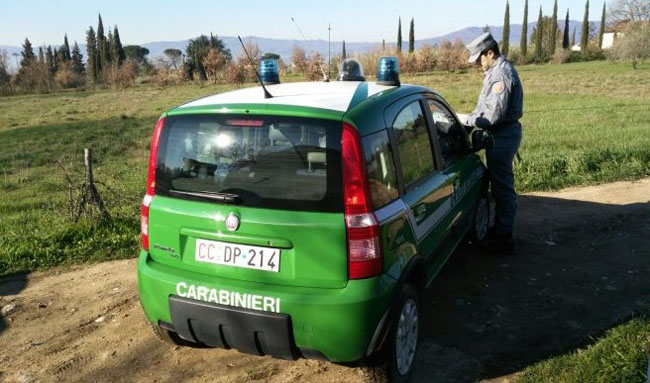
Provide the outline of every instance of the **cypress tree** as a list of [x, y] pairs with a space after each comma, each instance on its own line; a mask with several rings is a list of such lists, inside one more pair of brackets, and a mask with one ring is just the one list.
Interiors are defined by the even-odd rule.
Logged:
[[401, 21], [401, 17], [399, 17], [398, 27], [397, 42], [397, 52], [400, 53], [402, 52], [402, 34]]
[[556, 48], [557, 34], [558, 26], [557, 17], [558, 9], [557, 0], [555, 0], [554, 5], [552, 18], [551, 23], [550, 40], [550, 44], [549, 49], [550, 55], [554, 55]]
[[[107, 44], [109, 55], [109, 57], [115, 57], [115, 54], [117, 54], [116, 49], [114, 42], [113, 34], [110, 28], [109, 29], [107, 36]], [[117, 64], [116, 63], [116, 61], [112, 60], [111, 59], [110, 64], [111, 65]]]
[[86, 63], [88, 76], [91, 81], [98, 81], [98, 69], [99, 64], [98, 62], [97, 41], [96, 36], [94, 30], [91, 26], [87, 32], [86, 40], [87, 50], [87, 59]]
[[346, 51], [346, 47], [345, 42], [343, 39], [342, 50], [342, 59], [345, 60], [347, 56]]
[[507, 57], [509, 49], [510, 23], [509, 1], [507, 1], [506, 6], [504, 17], [503, 34], [501, 45], [501, 51], [505, 58]]
[[563, 49], [568, 49], [570, 48], [569, 43], [569, 11], [567, 8], [567, 12], [565, 21], [565, 25], [563, 33]]
[[69, 61], [71, 60], [71, 56], [70, 49], [67, 36], [67, 32], [64, 36], [64, 41], [63, 45], [60, 49], [60, 50], [62, 53], [62, 57], [65, 61]]
[[574, 27], [571, 40], [570, 45], [571, 43], [571, 47], [575, 46], [576, 40], [576, 28]]
[[543, 41], [544, 28], [543, 21], [542, 7], [540, 6], [538, 21], [536, 26], [535, 37], [535, 59], [539, 62], [543, 61], [544, 58]]
[[382, 39], [382, 51], [385, 51], [386, 48], [385, 43], [385, 39]]
[[38, 60], [39, 63], [45, 63], [45, 61], [44, 52], [42, 47], [39, 47]]
[[118, 65], [121, 65], [122, 63], [126, 58], [125, 54], [120, 38], [118, 28], [117, 26], [114, 26], [113, 36], [113, 40], [115, 47], [116, 54], [112, 56], [114, 60], [118, 62]]
[[525, 1], [524, 15], [522, 27], [522, 33], [520, 47], [520, 51], [524, 62], [526, 61], [527, 51], [527, 34], [528, 12], [528, 0]]
[[46, 63], [49, 71], [51, 75], [54, 75], [58, 69], [57, 66], [56, 56], [53, 51], [51, 46], [48, 46], [46, 50]]
[[409, 36], [409, 44], [408, 49], [409, 53], [413, 53], [415, 48], [414, 26], [414, 19], [412, 18], [410, 23]]
[[108, 68], [108, 64], [110, 60], [109, 55], [109, 48], [106, 37], [104, 34], [104, 30], [101, 15], [99, 15], [98, 27], [96, 36], [97, 52], [97, 78], [99, 79], [103, 71]]
[[581, 51], [585, 54], [588, 50], [589, 36], [589, 0], [587, 0], [586, 3], [585, 7], [585, 11], [583, 19], [581, 35]]
[[26, 38], [23, 47], [21, 54], [22, 57], [20, 63], [21, 68], [30, 66], [35, 60], [36, 59], [31, 42]]
[[606, 3], [603, 3], [603, 9], [602, 13], [601, 22], [599, 33], [599, 48], [602, 49], [604, 33], [605, 29], [606, 17]]
[[78, 45], [75, 40], [75, 42], [74, 46], [72, 50], [71, 59], [72, 67], [73, 71], [80, 75], [84, 72], [84, 69], [83, 58]]

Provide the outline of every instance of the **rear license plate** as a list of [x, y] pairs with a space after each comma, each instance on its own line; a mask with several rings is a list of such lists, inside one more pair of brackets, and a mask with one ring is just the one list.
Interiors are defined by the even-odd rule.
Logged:
[[200, 239], [196, 239], [195, 261], [201, 262], [268, 271], [279, 272], [280, 254], [280, 249], [273, 248], [252, 246]]

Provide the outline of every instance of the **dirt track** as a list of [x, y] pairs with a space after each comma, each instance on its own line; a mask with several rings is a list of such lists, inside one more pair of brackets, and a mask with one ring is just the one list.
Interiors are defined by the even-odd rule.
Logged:
[[[509, 257], [490, 257], [459, 248], [427, 293], [422, 324], [422, 339], [414, 381], [439, 382], [508, 381], [507, 376], [534, 362], [581, 346], [623, 320], [650, 309], [650, 178], [637, 182], [626, 182], [547, 193], [521, 195], [516, 239], [517, 253]], [[60, 381], [73, 382], [151, 381], [232, 382], [270, 381], [275, 382], [360, 382], [369, 380], [364, 369], [308, 360], [292, 362], [243, 355], [235, 351], [175, 348], [159, 342], [149, 330], [139, 304], [134, 259], [0, 279], [0, 307], [16, 306], [0, 317], [0, 382]]]

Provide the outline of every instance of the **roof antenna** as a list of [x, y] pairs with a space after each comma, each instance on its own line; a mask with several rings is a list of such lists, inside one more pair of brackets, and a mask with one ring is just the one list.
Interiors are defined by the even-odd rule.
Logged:
[[[312, 51], [314, 51], [308, 42], [300, 28], [298, 26], [293, 17], [291, 17], [291, 19], [297, 29], [303, 38], [303, 39], [308, 46]], [[323, 77], [323, 81], [326, 82], [330, 82], [329, 77], [324, 70], [323, 66], [321, 64], [318, 60], [318, 64], [321, 70]]]
[[260, 77], [256, 66], [251, 57], [247, 51], [245, 46], [240, 36], [238, 34], [238, 38], [247, 57], [251, 63], [255, 71], [256, 76], [258, 80], [264, 91], [264, 97], [265, 99], [272, 98], [274, 97], [268, 92], [268, 91], [265, 86]]

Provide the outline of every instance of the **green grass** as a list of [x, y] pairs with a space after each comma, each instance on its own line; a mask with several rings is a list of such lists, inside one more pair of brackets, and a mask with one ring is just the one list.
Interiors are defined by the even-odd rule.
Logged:
[[[131, 257], [137, 254], [139, 239], [139, 203], [144, 190], [149, 142], [153, 125], [160, 114], [169, 108], [195, 98], [226, 90], [229, 86], [195, 85], [191, 84], [166, 88], [145, 85], [118, 91], [111, 90], [64, 92], [42, 95], [25, 95], [0, 98], [0, 144], [0, 275], [80, 262]], [[525, 93], [524, 139], [521, 150], [523, 162], [517, 166], [517, 187], [520, 192], [644, 177], [650, 175], [650, 79], [650, 64], [633, 71], [631, 66], [604, 62], [519, 67]], [[109, 208], [112, 220], [99, 224], [83, 220], [71, 223], [67, 211], [67, 186], [62, 172], [54, 161], [60, 160], [74, 176], [76, 185], [81, 182], [84, 146], [92, 148], [95, 156], [95, 176], [105, 184], [98, 187]], [[427, 85], [439, 91], [458, 112], [469, 112], [475, 105], [483, 78], [479, 72], [461, 73], [436, 72], [427, 74], [403, 76], [402, 82]]]
[[515, 383], [536, 383], [540, 382], [551, 383], [647, 383], [648, 347], [650, 343], [650, 319], [646, 317], [634, 319], [610, 330], [603, 337], [587, 348], [577, 350], [565, 355], [552, 358], [527, 368], [515, 378]]

